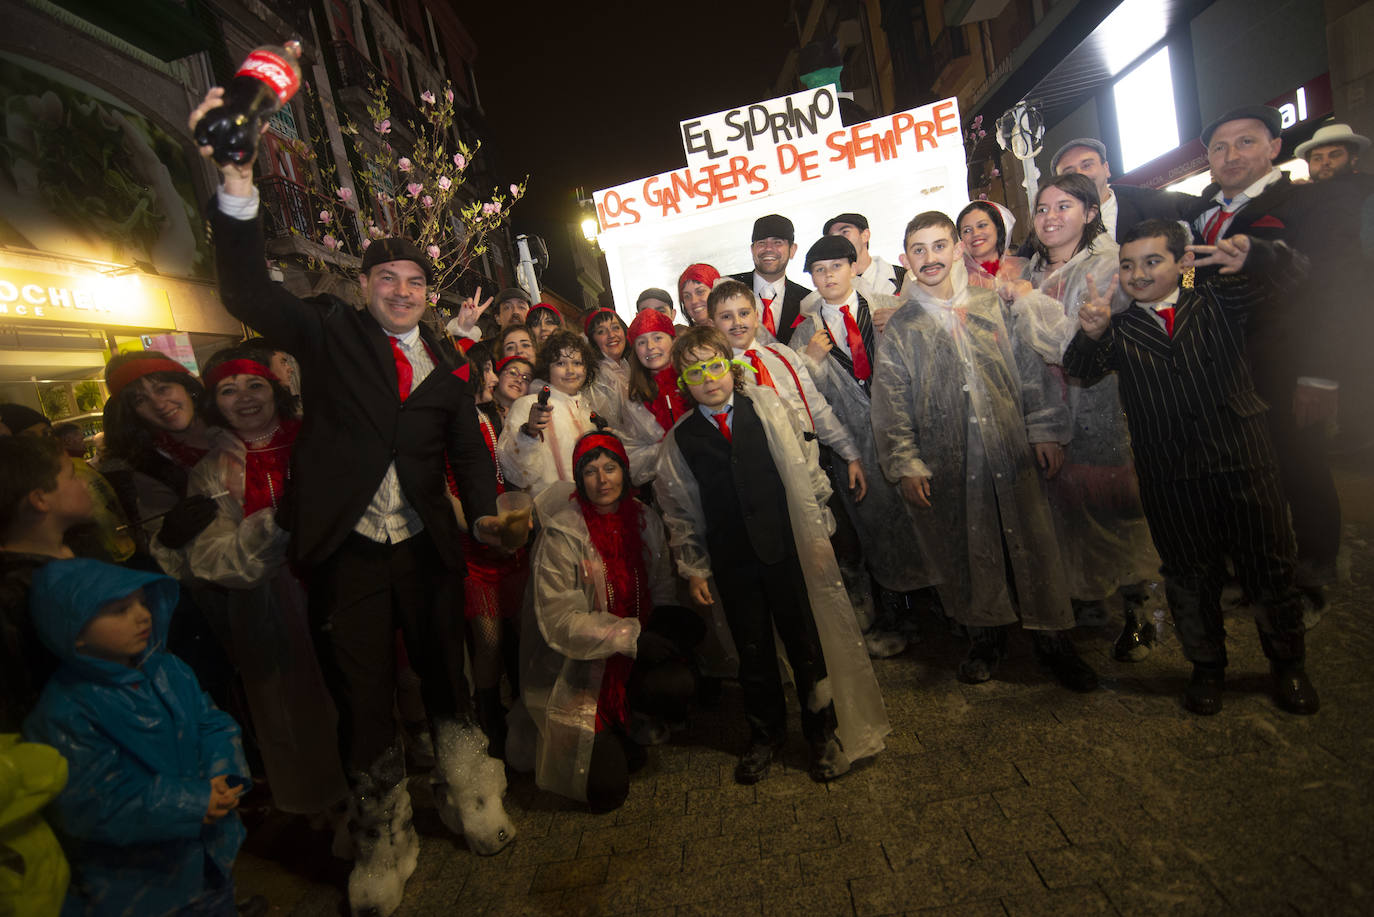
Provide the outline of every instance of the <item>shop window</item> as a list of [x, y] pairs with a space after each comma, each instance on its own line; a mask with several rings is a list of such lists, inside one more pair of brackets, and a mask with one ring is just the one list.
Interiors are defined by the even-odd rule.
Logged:
[[1178, 125], [1168, 47], [1165, 46], [1113, 83], [1113, 95], [1116, 109], [1122, 172], [1128, 172], [1179, 146]]

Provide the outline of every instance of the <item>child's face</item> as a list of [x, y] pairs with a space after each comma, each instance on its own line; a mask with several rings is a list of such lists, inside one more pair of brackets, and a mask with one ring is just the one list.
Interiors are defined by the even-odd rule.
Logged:
[[[734, 377], [731, 371], [731, 357], [713, 349], [695, 348], [687, 356], [688, 361], [683, 367], [683, 376], [692, 375], [695, 379], [699, 370], [699, 382], [684, 378], [689, 393], [696, 402], [711, 408], [722, 406], [730, 400], [734, 387]], [[717, 372], [721, 373], [716, 379], [711, 376]]]
[[928, 288], [937, 289], [943, 286], [948, 278], [955, 259], [962, 257], [962, 248], [952, 237], [947, 226], [933, 226], [914, 231], [907, 237], [905, 251], [900, 260], [913, 274], [921, 285]]
[[759, 322], [759, 316], [752, 297], [734, 296], [720, 303], [717, 307], [713, 320], [715, 327], [723, 333], [734, 348], [742, 350], [749, 348], [754, 342]]
[[47, 513], [65, 525], [87, 521], [93, 516], [94, 504], [90, 491], [82, 480], [76, 475], [74, 461], [69, 457], [64, 455], [59, 458], [60, 470], [56, 478], [56, 487], [51, 491], [43, 492]]
[[650, 331], [639, 335], [634, 342], [635, 352], [640, 364], [651, 373], [656, 373], [669, 364], [673, 337], [667, 333]]
[[477, 403], [486, 403], [492, 400], [494, 390], [499, 380], [494, 370], [492, 361], [488, 360], [482, 363], [481, 375], [482, 381]]
[[574, 395], [581, 389], [586, 376], [586, 371], [583, 356], [574, 350], [565, 349], [560, 352], [557, 360], [549, 364], [549, 384], [566, 395]]
[[131, 666], [147, 648], [152, 635], [152, 615], [146, 606], [144, 592], [140, 589], [126, 597], [104, 605], [96, 616], [89, 620], [76, 639], [76, 648], [85, 655]]
[[502, 356], [519, 356], [532, 362], [536, 354], [533, 342], [533, 336], [525, 329], [509, 332], [505, 337], [502, 344]]
[[1119, 283], [1126, 294], [1139, 303], [1156, 303], [1171, 295], [1178, 287], [1185, 265], [1170, 252], [1163, 237], [1148, 237], [1129, 242], [1121, 248], [1119, 256]]
[[499, 374], [493, 397], [507, 407], [517, 399], [527, 394], [532, 376], [531, 365], [521, 361], [515, 361], [506, 365]]
[[1033, 216], [1033, 223], [1037, 238], [1050, 250], [1070, 246], [1077, 246], [1083, 235], [1085, 228], [1097, 213], [1097, 208], [1086, 208], [1080, 200], [1055, 186], [1048, 186], [1040, 192]]
[[684, 311], [695, 325], [710, 325], [707, 304], [710, 291], [710, 287], [703, 283], [693, 280], [688, 280], [681, 286], [680, 297]]
[[817, 260], [808, 266], [815, 287], [828, 304], [842, 304], [851, 294], [854, 269], [854, 263], [847, 258]]
[[559, 329], [560, 323], [557, 317], [546, 309], [538, 311], [534, 317], [532, 328], [536, 346], [542, 345], [546, 339]]

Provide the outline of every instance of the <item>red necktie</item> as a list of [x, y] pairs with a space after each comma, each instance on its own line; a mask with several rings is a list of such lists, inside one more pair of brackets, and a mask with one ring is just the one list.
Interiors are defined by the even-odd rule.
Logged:
[[1175, 320], [1175, 307], [1171, 306], [1156, 308], [1156, 314], [1163, 318], [1166, 332], [1170, 338], [1172, 338]]
[[871, 368], [868, 356], [865, 350], [861, 333], [851, 313], [848, 305], [844, 305], [840, 309], [844, 320], [847, 342], [850, 352], [856, 378], [861, 381], [867, 381], [871, 375]]
[[396, 368], [398, 384], [398, 394], [401, 401], [406, 400], [411, 391], [413, 376], [413, 368], [398, 339], [388, 335], [388, 339], [390, 343]]
[[1223, 226], [1231, 215], [1226, 206], [1222, 205], [1211, 219], [1207, 221], [1203, 231], [1204, 238], [1206, 245], [1215, 245]]
[[769, 333], [776, 337], [776, 323], [771, 313], [771, 305], [775, 300], [776, 296], [772, 298], [762, 299], [763, 307], [762, 320]]
[[728, 421], [729, 413], [727, 410], [726, 412], [716, 413], [712, 415], [722, 433], [728, 441], [732, 441], [732, 432]]
[[756, 373], [756, 380], [758, 384], [767, 386], [776, 390], [776, 386], [774, 380], [755, 349], [750, 349], [745, 351], [745, 355], [749, 360]]

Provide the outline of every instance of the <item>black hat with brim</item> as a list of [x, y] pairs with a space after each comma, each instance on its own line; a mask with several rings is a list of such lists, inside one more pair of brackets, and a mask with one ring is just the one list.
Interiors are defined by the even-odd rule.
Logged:
[[420, 248], [408, 240], [396, 236], [373, 241], [367, 248], [363, 255], [361, 267], [361, 272], [366, 275], [375, 265], [398, 261], [410, 261], [416, 263], [424, 272], [427, 283], [434, 283], [433, 268], [430, 260]]
[[782, 239], [790, 243], [795, 243], [795, 229], [791, 220], [783, 216], [775, 214], [770, 214], [758, 218], [755, 222], [753, 228], [751, 243], [770, 238]]
[[852, 243], [843, 236], [837, 234], [823, 236], [811, 246], [806, 255], [804, 268], [810, 273], [813, 264], [817, 261], [844, 259], [854, 263], [857, 259], [857, 253]]
[[1251, 105], [1237, 108], [1227, 112], [1206, 126], [1200, 135], [1204, 147], [1209, 146], [1212, 135], [1223, 124], [1234, 120], [1250, 119], [1262, 121], [1272, 138], [1280, 137], [1282, 129], [1282, 115], [1278, 109], [1265, 105]]

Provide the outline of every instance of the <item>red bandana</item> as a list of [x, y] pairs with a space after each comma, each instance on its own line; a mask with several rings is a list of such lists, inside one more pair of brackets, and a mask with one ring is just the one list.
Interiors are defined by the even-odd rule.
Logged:
[[695, 263], [686, 268], [680, 276], [678, 286], [680, 298], [683, 285], [689, 281], [695, 281], [703, 284], [709, 288], [713, 287], [715, 283], [721, 276], [718, 270], [709, 264], [701, 263]]
[[181, 364], [155, 352], [150, 352], [150, 356], [129, 360], [117, 367], [107, 380], [107, 387], [111, 398], [115, 398], [129, 384], [139, 378], [155, 372], [174, 372], [191, 376], [190, 372]]

